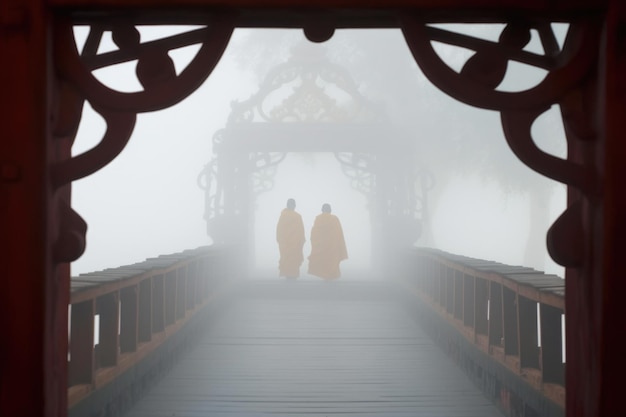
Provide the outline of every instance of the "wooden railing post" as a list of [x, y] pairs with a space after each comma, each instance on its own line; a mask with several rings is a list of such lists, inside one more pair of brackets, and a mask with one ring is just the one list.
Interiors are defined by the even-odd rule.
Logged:
[[184, 318], [186, 313], [186, 304], [187, 282], [187, 267], [183, 267], [176, 270], [176, 320]]
[[97, 298], [96, 303], [96, 311], [100, 318], [99, 323], [99, 340], [96, 352], [96, 367], [108, 367], [117, 365], [119, 345], [118, 329], [119, 315], [119, 304], [118, 293], [114, 292]]
[[137, 286], [132, 286], [120, 290], [120, 347], [121, 353], [133, 352], [137, 350], [138, 336], [138, 290]]
[[463, 325], [470, 328], [474, 328], [475, 304], [475, 278], [468, 274], [463, 274]]
[[150, 280], [152, 281], [152, 288], [151, 309], [152, 313], [151, 318], [151, 330], [153, 334], [161, 332], [165, 329], [165, 291], [164, 274], [154, 275]]
[[177, 270], [170, 270], [165, 275], [164, 281], [165, 291], [165, 325], [167, 326], [174, 323], [176, 320], [176, 303], [177, 299], [176, 292], [176, 286], [177, 280], [176, 278]]
[[542, 346], [541, 355], [541, 362], [543, 381], [549, 383], [564, 384], [564, 373], [562, 349], [562, 325], [561, 320], [562, 314], [562, 310], [549, 305], [541, 304], [540, 309], [540, 321]]
[[519, 352], [518, 322], [517, 299], [517, 295], [514, 291], [503, 285], [503, 299], [504, 339], [505, 356], [517, 356]]
[[537, 302], [522, 296], [518, 296], [519, 325], [520, 343], [520, 368], [528, 368], [539, 369], [539, 362], [537, 314]]
[[72, 305], [71, 311], [70, 338], [70, 349], [69, 372], [68, 379], [70, 385], [87, 384], [92, 384], [94, 375], [94, 300], [89, 300], [84, 302]]
[[138, 341], [141, 343], [150, 341], [152, 336], [152, 279], [146, 279], [139, 284], [139, 295], [138, 299], [139, 303], [138, 308]]

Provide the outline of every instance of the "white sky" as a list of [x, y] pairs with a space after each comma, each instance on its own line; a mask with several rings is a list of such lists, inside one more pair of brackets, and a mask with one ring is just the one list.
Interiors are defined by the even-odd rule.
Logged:
[[[141, 261], [146, 258], [180, 251], [211, 243], [205, 232], [203, 192], [196, 183], [198, 174], [211, 157], [211, 141], [213, 133], [224, 126], [233, 100], [243, 101], [256, 91], [257, 85], [253, 75], [239, 70], [233, 55], [228, 50], [206, 83], [183, 102], [166, 110], [140, 115], [131, 140], [121, 155], [97, 173], [73, 183], [73, 207], [88, 223], [86, 253], [71, 266], [73, 275]], [[287, 198], [296, 198], [298, 211], [303, 215], [307, 237], [315, 215], [319, 214], [321, 203], [330, 203], [343, 224], [350, 259], [342, 263], [342, 271], [357, 271], [369, 264], [370, 253], [369, 218], [365, 197], [352, 189], [332, 154], [290, 154], [278, 168], [275, 189], [260, 195], [256, 203], [255, 244], [257, 248], [256, 265], [269, 271], [277, 267], [278, 255], [275, 240], [275, 224]], [[505, 194], [496, 183], [481, 180], [477, 176], [459, 175], [451, 180], [431, 210], [434, 246], [451, 252], [518, 265], [522, 262], [528, 227], [528, 202], [524, 195]], [[101, 138], [105, 125], [98, 115], [86, 106], [73, 153], [78, 154], [94, 146]], [[130, 65], [124, 70], [110, 69], [97, 72], [100, 79], [108, 85], [127, 92], [138, 88]], [[559, 187], [545, 207], [553, 221], [565, 206], [565, 191]], [[552, 262], [546, 254], [545, 271], [562, 275], [562, 268]], [[191, 58], [194, 48], [179, 53], [179, 67]], [[230, 43], [242, 42], [246, 32], [238, 29]]]

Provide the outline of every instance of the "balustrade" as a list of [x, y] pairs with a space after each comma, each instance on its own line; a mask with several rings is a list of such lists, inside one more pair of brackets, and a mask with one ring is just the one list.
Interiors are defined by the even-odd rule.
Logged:
[[[558, 410], [550, 412], [543, 411], [540, 415], [562, 414], [565, 406], [565, 366], [563, 334], [565, 315], [565, 280], [555, 275], [551, 275], [529, 268], [470, 258], [429, 248], [414, 248], [409, 252], [407, 273], [403, 282], [438, 319], [428, 321], [436, 337], [445, 338], [444, 345], [450, 355], [459, 362], [468, 361], [474, 377], [482, 379], [485, 368], [491, 368], [501, 392], [491, 392], [494, 396], [505, 402], [503, 392], [527, 391], [521, 382], [525, 382], [539, 394], [536, 398], [546, 398], [556, 404], [557, 409], [545, 404], [535, 405]], [[466, 340], [462, 347], [455, 335], [443, 337], [442, 323], [446, 323]], [[484, 355], [468, 352], [472, 347]], [[497, 367], [493, 363], [501, 365], [509, 374]], [[506, 408], [511, 408], [511, 404], [501, 404]]]
[[[232, 247], [206, 246], [169, 255], [164, 255], [131, 265], [83, 274], [71, 278], [71, 303], [69, 307], [68, 404], [70, 410], [93, 393], [120, 377], [127, 371], [134, 367], [174, 336], [213, 300], [224, 295], [228, 288], [226, 284], [238, 270]], [[120, 394], [112, 392], [99, 401], [117, 401], [111, 398]], [[165, 353], [171, 360], [176, 346], [168, 346], [173, 351]]]
[[[408, 255], [408, 268], [401, 281], [415, 297], [411, 302], [435, 340], [509, 415], [532, 416], [563, 416], [565, 404], [563, 334], [565, 280], [531, 269], [465, 257], [429, 248], [412, 248]], [[81, 275], [72, 278], [68, 363], [69, 375], [68, 400], [71, 415], [85, 415], [85, 410], [104, 410], [114, 416], [110, 408], [123, 409], [131, 405], [155, 378], [176, 358], [182, 347], [191, 344], [203, 319], [193, 321], [213, 299], [223, 301], [231, 286], [225, 284], [240, 273], [232, 248], [211, 246], [153, 258], [140, 263]]]

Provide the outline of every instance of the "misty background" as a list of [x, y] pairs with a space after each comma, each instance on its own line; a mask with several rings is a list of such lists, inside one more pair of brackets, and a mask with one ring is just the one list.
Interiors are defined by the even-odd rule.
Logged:
[[[344, 66], [355, 80], [362, 95], [379, 105], [396, 130], [412, 137], [418, 151], [416, 158], [432, 172], [436, 181], [428, 196], [430, 221], [427, 232], [415, 245], [435, 247], [449, 252], [516, 265], [524, 265], [562, 276], [564, 271], [547, 256], [545, 238], [547, 229], [566, 207], [565, 187], [536, 173], [519, 162], [505, 143], [498, 113], [468, 106], [452, 99], [430, 84], [417, 66], [399, 30], [338, 30], [328, 42], [310, 45], [323, 49], [331, 62]], [[72, 275], [134, 263], [152, 257], [210, 244], [204, 217], [204, 192], [197, 184], [197, 176], [212, 157], [212, 134], [225, 126], [233, 103], [245, 101], [256, 93], [268, 70], [287, 60], [293, 47], [307, 41], [300, 30], [236, 29], [225, 54], [207, 81], [184, 101], [164, 111], [140, 114], [130, 142], [117, 158], [95, 174], [73, 183], [73, 207], [88, 223], [86, 252], [72, 266]], [[256, 250], [252, 265], [264, 276], [277, 278], [278, 248], [275, 239], [276, 222], [288, 198], [294, 198], [303, 217], [307, 237], [323, 203], [329, 203], [343, 226], [349, 258], [340, 265], [345, 278], [353, 279], [369, 267], [371, 254], [370, 218], [365, 195], [353, 189], [332, 153], [290, 153], [277, 169], [274, 189], [259, 195], [255, 203], [254, 241]], [[532, 131], [539, 148], [563, 158], [566, 148], [559, 108], [554, 108], [539, 118]], [[105, 122], [86, 104], [73, 152], [75, 156], [98, 144], [105, 130]], [[107, 86], [122, 91], [140, 91], [133, 62], [99, 70], [94, 73]], [[537, 84], [546, 73], [526, 66], [512, 63], [500, 90], [521, 91]], [[455, 47], [436, 44], [437, 52], [453, 68], [459, 70], [473, 52]], [[502, 25], [446, 25], [450, 28], [495, 41]], [[198, 47], [192, 46], [171, 52], [179, 72], [192, 59]], [[167, 36], [181, 28], [141, 27], [142, 41]], [[87, 32], [79, 26], [74, 32], [80, 49]], [[102, 44], [99, 53], [117, 48], [110, 40]], [[536, 52], [542, 48], [536, 37], [527, 48]], [[567, 26], [556, 27], [562, 42]], [[305, 259], [311, 247], [305, 244]]]

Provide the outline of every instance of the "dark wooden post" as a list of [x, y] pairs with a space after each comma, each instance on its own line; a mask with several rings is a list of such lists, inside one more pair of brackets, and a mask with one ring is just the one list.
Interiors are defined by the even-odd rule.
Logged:
[[504, 336], [503, 329], [503, 303], [502, 290], [503, 286], [500, 284], [492, 281], [490, 285], [489, 322], [489, 345], [504, 348], [503, 338]]
[[463, 295], [464, 293], [463, 302], [463, 322], [464, 326], [471, 328], [475, 331], [475, 286], [475, 277], [471, 275], [467, 274], [463, 274]]
[[519, 354], [518, 327], [517, 302], [517, 296], [516, 292], [506, 286], [503, 286], [503, 310], [504, 332], [504, 341], [505, 355], [511, 356], [515, 356]]
[[[598, 296], [589, 304], [581, 311], [586, 317], [569, 317], [570, 309], [566, 313], [568, 330], [577, 325], [577, 320], [584, 320], [589, 338], [587, 342], [596, 346], [589, 369], [594, 371], [589, 374], [571, 374], [567, 370], [568, 396], [570, 387], [578, 383], [572, 380], [577, 376], [587, 383], [580, 388], [591, 394], [592, 408], [586, 415], [602, 416], [622, 414], [624, 409], [623, 383], [626, 372], [626, 357], [624, 353], [622, 339], [625, 332], [624, 319], [624, 295], [626, 291], [626, 263], [623, 258], [626, 247], [626, 193], [624, 183], [626, 172], [626, 4], [619, 0], [611, 0], [609, 6], [603, 40], [600, 50], [600, 90], [599, 121], [602, 128], [601, 137], [603, 149], [598, 158], [602, 168], [604, 198], [602, 202], [594, 207], [592, 246], [594, 254], [592, 275], [588, 277]], [[580, 353], [568, 351], [567, 360], [576, 360]], [[579, 406], [578, 400], [568, 398], [567, 406]]]
[[138, 303], [138, 341], [141, 343], [150, 341], [152, 337], [152, 295], [153, 291], [152, 284], [152, 278], [147, 278], [140, 282], [139, 286]]
[[539, 369], [538, 339], [537, 316], [537, 310], [538, 304], [533, 300], [518, 295], [518, 310], [519, 324], [520, 346], [520, 368], [530, 368]]
[[94, 316], [95, 318], [94, 300], [90, 300], [72, 305], [71, 314], [69, 377], [69, 386], [80, 384], [92, 384], [94, 376]]
[[0, 70], [1, 93], [0, 98], [0, 245], [0, 329], [2, 333], [0, 347], [0, 416], [64, 416], [66, 411], [67, 385], [67, 338], [62, 335], [67, 332], [67, 285], [69, 277], [68, 265], [56, 266], [52, 263], [51, 247], [56, 236], [51, 217], [51, 189], [46, 175], [50, 156], [48, 150], [50, 129], [49, 122], [50, 82], [52, 75], [50, 56], [50, 17], [44, 1], [4, 0], [0, 2], [0, 48], [2, 59]]
[[163, 331], [165, 328], [165, 290], [164, 273], [151, 278], [152, 282], [152, 296], [151, 305], [152, 315], [151, 319], [152, 323], [152, 333], [157, 333]]
[[125, 288], [120, 291], [120, 305], [121, 314], [120, 327], [120, 349], [121, 353], [134, 352], [137, 350], [138, 338], [138, 289], [137, 285], [132, 287]]
[[165, 274], [165, 326], [172, 324], [176, 321], [176, 274], [177, 274], [176, 270], [171, 270]]
[[119, 322], [119, 300], [118, 293], [111, 293], [98, 298], [96, 304], [96, 311], [100, 318], [99, 338], [96, 367], [111, 367], [117, 364], [119, 348], [118, 324]]
[[187, 270], [186, 266], [176, 269], [176, 283], [177, 281], [176, 290], [176, 320], [184, 318], [186, 313], [186, 303], [187, 281]]
[[454, 307], [453, 311], [454, 315], [454, 318], [460, 322], [462, 322], [463, 318], [463, 274], [460, 270], [455, 270], [454, 275], [455, 275], [454, 282]]
[[489, 282], [482, 278], [476, 277], [475, 292], [475, 328], [476, 334], [485, 337], [488, 335], [488, 311], [489, 289]]
[[549, 383], [564, 384], [564, 372], [562, 352], [562, 325], [561, 323], [562, 311], [559, 309], [550, 305], [540, 304], [540, 326], [542, 347], [541, 352], [541, 359], [542, 379], [544, 383]]

